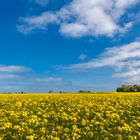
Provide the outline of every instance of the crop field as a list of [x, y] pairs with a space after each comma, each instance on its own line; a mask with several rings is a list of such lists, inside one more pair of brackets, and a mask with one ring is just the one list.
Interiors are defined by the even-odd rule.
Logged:
[[0, 94], [0, 140], [140, 140], [140, 94], [127, 93], [105, 94], [71, 94], [38, 94], [8, 95]]

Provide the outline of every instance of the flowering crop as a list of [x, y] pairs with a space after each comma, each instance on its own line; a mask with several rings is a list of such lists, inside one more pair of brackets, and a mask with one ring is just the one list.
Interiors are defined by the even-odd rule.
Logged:
[[127, 93], [123, 94], [100, 94], [96, 95], [92, 94], [64, 94], [30, 95], [0, 95], [0, 140], [140, 140], [140, 94], [125, 94]]

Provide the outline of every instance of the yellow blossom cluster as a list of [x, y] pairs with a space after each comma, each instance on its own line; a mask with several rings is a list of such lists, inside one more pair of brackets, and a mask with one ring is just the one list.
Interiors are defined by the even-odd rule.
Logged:
[[45, 95], [41, 94], [33, 95], [0, 95], [0, 140], [140, 140], [140, 95], [136, 94], [119, 94], [115, 95], [111, 94], [66, 94], [47, 94]]

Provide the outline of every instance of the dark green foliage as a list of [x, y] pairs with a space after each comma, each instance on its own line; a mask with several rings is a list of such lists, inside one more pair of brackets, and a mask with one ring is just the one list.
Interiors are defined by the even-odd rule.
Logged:
[[53, 90], [49, 90], [48, 93], [54, 93], [54, 91]]
[[119, 92], [140, 92], [140, 85], [122, 85], [122, 86], [117, 88], [116, 91]]
[[67, 93], [64, 91], [59, 91], [59, 93]]
[[79, 93], [91, 93], [91, 91], [88, 91], [80, 90]]

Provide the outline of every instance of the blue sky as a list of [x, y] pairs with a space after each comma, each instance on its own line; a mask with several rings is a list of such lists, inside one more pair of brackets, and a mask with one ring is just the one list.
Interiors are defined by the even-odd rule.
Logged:
[[140, 84], [140, 9], [140, 4], [139, 0], [91, 0], [89, 1], [81, 0], [13, 0], [0, 1], [0, 92], [7, 91], [45, 92], [49, 90], [60, 91], [60, 90], [67, 91], [89, 90], [98, 91], [111, 91], [123, 84]]

